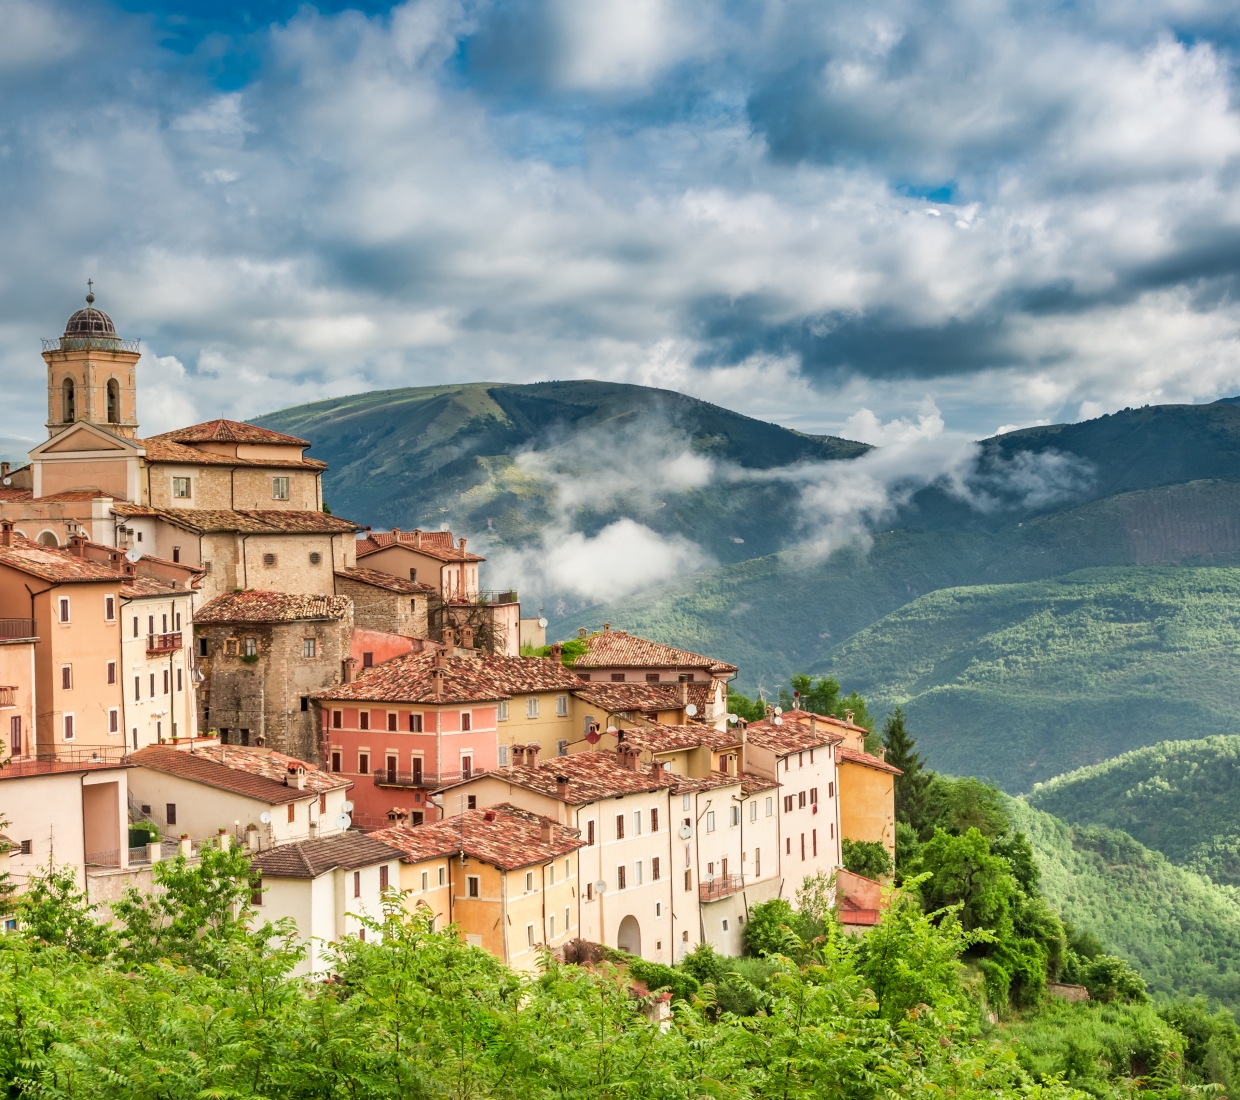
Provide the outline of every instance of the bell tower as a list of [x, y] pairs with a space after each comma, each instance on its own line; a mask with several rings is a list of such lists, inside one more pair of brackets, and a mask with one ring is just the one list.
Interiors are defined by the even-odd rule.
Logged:
[[93, 284], [88, 280], [87, 306], [70, 316], [62, 338], [43, 341], [43, 355], [48, 371], [48, 419], [46, 424], [50, 439], [78, 421], [85, 421], [129, 439], [136, 438], [138, 428], [136, 404], [136, 365], [141, 355], [138, 340], [120, 340], [110, 316], [94, 307]]

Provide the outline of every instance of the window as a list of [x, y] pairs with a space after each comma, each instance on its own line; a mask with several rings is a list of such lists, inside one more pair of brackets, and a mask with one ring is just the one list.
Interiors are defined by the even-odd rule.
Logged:
[[316, 639], [312, 637], [303, 639], [303, 658], [312, 658], [316, 657]]
[[571, 860], [566, 858], [565, 861], [564, 872], [566, 880], [571, 877]]
[[119, 712], [117, 708], [110, 708], [108, 712], [109, 724], [109, 734], [116, 734], [120, 732], [119, 721]]
[[832, 780], [828, 785], [828, 798], [830, 799], [834, 798], [834, 784]]
[[527, 872], [525, 876], [525, 892], [531, 892], [534, 888], [534, 877], [532, 872]]
[[254, 906], [259, 906], [263, 904], [263, 895], [262, 878], [260, 876], [252, 879], [250, 885], [251, 890], [250, 897], [250, 903]]
[[410, 568], [409, 573], [409, 580], [416, 583], [417, 579], [417, 572], [416, 568]]
[[368, 668], [373, 667], [374, 661], [374, 656], [373, 652], [363, 652], [362, 659], [362, 664], [363, 668]]
[[[472, 756], [463, 756], [461, 759], [461, 778], [466, 780], [472, 778]], [[477, 796], [468, 796], [474, 798]], [[475, 808], [473, 805], [469, 808]]]
[[557, 741], [557, 756], [563, 757], [568, 755], [568, 745], [569, 743], [567, 739], [561, 739]]
[[730, 807], [730, 826], [738, 826], [740, 823], [740, 817], [741, 811], [739, 805], [734, 805]]
[[170, 803], [166, 805], [166, 823], [169, 825], [173, 825], [177, 824], [177, 809], [176, 804]]
[[470, 898], [480, 898], [480, 876], [467, 876], [467, 896]]
[[331, 771], [337, 773], [341, 772], [342, 754], [338, 751], [333, 751], [331, 754]]
[[467, 795], [467, 809], [477, 809], [477, 796], [473, 795]]
[[289, 500], [289, 477], [273, 477], [272, 482], [272, 500]]
[[180, 563], [180, 554], [181, 546], [172, 546], [172, 559], [174, 563]]
[[760, 876], [761, 872], [761, 861], [760, 848], [755, 848], [754, 853], [754, 876]]
[[816, 805], [818, 802], [818, 795], [817, 788], [810, 788], [809, 799], [811, 805]]
[[409, 732], [419, 733], [423, 732], [423, 718], [422, 714], [417, 714], [411, 713], [408, 717], [408, 726]]
[[20, 755], [22, 752], [22, 722], [20, 716], [12, 716], [10, 719], [10, 751], [12, 755]]
[[[684, 873], [684, 887], [685, 891], [690, 891], [692, 888], [692, 880], [691, 876], [692, 874], [691, 870], [686, 870]], [[686, 934], [685, 933], [687, 939], [687, 932]]]
[[661, 868], [660, 857], [652, 857], [651, 862], [651, 877], [652, 881], [659, 881], [661, 876]]
[[757, 804], [756, 800], [750, 802], [750, 821], [756, 821], [758, 815], [757, 812]]
[[107, 664], [107, 682], [110, 686], [116, 684], [117, 680], [117, 669], [115, 661], [109, 661]]
[[688, 794], [684, 794], [682, 797], [682, 809], [686, 811], [690, 810], [690, 800], [691, 796]]
[[163, 679], [163, 693], [168, 694], [170, 690], [170, 671], [164, 668], [162, 677]]
[[707, 826], [706, 832], [713, 832], [715, 829], [715, 811], [708, 811], [706, 816]]
[[115, 621], [116, 617], [116, 605], [114, 596], [109, 595], [105, 597], [105, 620], [110, 621]]
[[68, 664], [61, 667], [61, 686], [63, 690], [68, 690], [72, 688], [72, 668]]
[[791, 855], [791, 837], [786, 838], [786, 855]]
[[237, 639], [233, 638], [230, 638], [225, 641], [225, 654], [234, 656], [239, 654], [239, 643]]
[[369, 774], [369, 753], [364, 752], [359, 753], [358, 762], [358, 772], [363, 775]]
[[59, 598], [59, 621], [62, 623], [70, 623], [70, 602], [68, 598]]
[[535, 946], [535, 927], [533, 923], [527, 924], [527, 942], [530, 947]]
[[593, 900], [593, 887], [592, 883], [587, 883], [585, 889], [585, 901], [589, 902]]
[[288, 823], [295, 823], [295, 812], [296, 808], [295, 803], [289, 803], [287, 807], [287, 819]]
[[657, 807], [652, 807], [649, 812], [650, 826], [651, 833], [657, 833], [659, 829], [659, 812]]
[[507, 700], [503, 700], [498, 703], [497, 714], [498, 721], [507, 721], [509, 718], [509, 703]]
[[788, 795], [783, 797], [784, 807], [784, 812], [791, 812], [793, 808], [793, 795]]
[[438, 885], [442, 887], [446, 884], [446, 867], [440, 866], [438, 869]]
[[564, 916], [564, 928], [566, 932], [571, 928], [571, 911], [569, 907], [566, 906]]
[[256, 637], [249, 636], [244, 639], [244, 656], [251, 657], [257, 656], [258, 650], [258, 641]]
[[62, 421], [67, 423], [75, 421], [75, 391], [74, 380], [70, 377], [66, 377], [62, 385]]
[[309, 555], [310, 564], [315, 565], [321, 564], [322, 556], [320, 552], [311, 552]]
[[556, 698], [556, 716], [562, 718], [568, 716], [568, 695], [558, 695]]
[[612, 682], [625, 682], [625, 673], [612, 673], [610, 677]]
[[798, 767], [801, 768], [804, 766], [804, 752], [800, 752], [798, 755]]
[[642, 815], [640, 810], [633, 811], [634, 827], [633, 836], [640, 836], [642, 833]]
[[20, 848], [21, 854], [28, 855], [32, 854], [32, 840], [22, 840], [20, 843]]
[[[176, 690], [179, 692], [184, 690], [183, 685], [183, 669], [179, 667], [176, 670]], [[308, 697], [303, 697], [302, 704], [302, 710], [308, 710]]]
[[136, 615], [133, 618], [133, 637], [137, 638], [140, 636], [139, 619]]
[[658, 673], [646, 673], [645, 677], [646, 683], [659, 683], [660, 678]]
[[358, 929], [358, 935], [359, 941], [364, 942], [365, 940], [365, 927]]
[[379, 871], [379, 886], [381, 891], [387, 891], [389, 884], [389, 867], [385, 864], [380, 866]]
[[797, 796], [797, 802], [798, 808], [805, 808], [807, 801], [807, 795], [805, 791], [800, 791]]
[[155, 631], [155, 622], [154, 615], [148, 615], [148, 634], [154, 635]]
[[729, 919], [725, 918], [721, 920], [721, 927], [723, 932], [727, 932], [729, 929]]
[[617, 867], [616, 874], [617, 890], [624, 890], [626, 887], [626, 868], [622, 865]]
[[634, 879], [635, 885], [643, 885], [643, 865], [641, 860], [635, 862], [634, 871]]
[[587, 822], [587, 846], [593, 846], [595, 843], [595, 823], [592, 819]]
[[532, 719], [537, 719], [539, 715], [538, 697], [534, 696], [527, 697], [527, 718]]
[[462, 731], [470, 731], [472, 728], [472, 716], [470, 712], [462, 712], [460, 718]]
[[800, 836], [800, 845], [801, 859], [804, 861], [806, 857], [806, 852], [805, 835], [803, 832]]
[[338, 710], [332, 710], [332, 728], [338, 729], [342, 728], [342, 711]]
[[191, 494], [191, 479], [187, 477], [172, 477], [172, 496], [175, 498], [189, 498]]
[[548, 884], [554, 885], [555, 881], [555, 864], [553, 863], [547, 865], [547, 880]]
[[423, 893], [429, 889], [429, 871], [422, 871], [420, 877], [420, 889]]
[[555, 937], [555, 917], [553, 913], [549, 918], [549, 937], [554, 940]]
[[773, 797], [768, 796], [765, 800], [765, 816], [772, 816], [773, 812]]
[[353, 894], [354, 898], [361, 898], [361, 871], [355, 871], [353, 877]]
[[625, 835], [625, 819], [623, 814], [616, 815], [615, 824], [615, 838], [618, 840], [623, 839]]
[[397, 731], [397, 724], [398, 716], [394, 711], [387, 714], [387, 731]]
[[134, 697], [135, 701], [140, 701], [141, 697], [140, 690], [140, 676], [135, 675], [134, 680]]
[[262, 556], [262, 562], [264, 566], [269, 567], [275, 566], [277, 563], [277, 556], [273, 553], [264, 553]]
[[370, 730], [370, 716], [369, 711], [363, 710], [359, 714], [359, 728], [362, 730]]
[[208, 640], [205, 636], [198, 639], [197, 651], [199, 656], [204, 657], [208, 657]]
[[[300, 712], [309, 712], [310, 708], [310, 696], [300, 696]], [[180, 671], [178, 668], [178, 690], [180, 690]]]
[[816, 858], [817, 855], [817, 846], [816, 829], [811, 831], [812, 853]]

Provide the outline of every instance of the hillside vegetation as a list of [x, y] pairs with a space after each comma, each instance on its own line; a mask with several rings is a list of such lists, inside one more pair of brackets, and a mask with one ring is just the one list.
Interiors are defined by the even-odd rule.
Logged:
[[1074, 824], [1105, 826], [1121, 830], [1180, 865], [1210, 876], [1215, 882], [1240, 886], [1240, 736], [1218, 736], [1197, 740], [1165, 741], [1055, 778], [1035, 788], [1027, 797], [1029, 804]]

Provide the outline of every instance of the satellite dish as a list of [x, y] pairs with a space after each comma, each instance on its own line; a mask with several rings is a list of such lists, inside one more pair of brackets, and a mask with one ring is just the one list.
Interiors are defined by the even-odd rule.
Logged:
[[608, 726], [606, 732], [609, 734], [614, 734], [618, 733], [617, 727], [613, 726]]
[[783, 711], [781, 707], [777, 706], [774, 709], [774, 714], [777, 716], [782, 715]]
[[605, 893], [607, 889], [606, 881], [599, 880], [594, 883], [595, 892], [601, 895]]
[[260, 822], [265, 825], [270, 824], [272, 820], [272, 816], [270, 812], [265, 811], [260, 816]]
[[351, 817], [346, 813], [342, 813], [337, 816], [336, 821], [337, 828], [342, 831], [347, 830], [351, 825]]
[[142, 552], [135, 546], [126, 552], [125, 557], [130, 563], [135, 563], [143, 557]]
[[541, 617], [537, 620], [539, 628], [545, 629], [548, 625], [548, 621], [545, 617]]
[[782, 726], [783, 722], [782, 717], [776, 716], [773, 720], [773, 724], [777, 726]]
[[13, 483], [11, 477], [7, 477], [3, 479], [3, 483], [5, 486], [9, 486]]
[[695, 704], [690, 703], [685, 707], [685, 713], [690, 717], [694, 717], [697, 713], [697, 709]]
[[692, 834], [692, 826], [686, 823], [687, 824], [682, 824], [679, 830], [679, 835], [681, 839], [689, 839]]
[[728, 721], [735, 724], [739, 721], [739, 716], [734, 713], [729, 713], [727, 716]]
[[354, 808], [354, 805], [352, 801], [346, 800], [342, 805], [342, 811], [346, 814], [351, 814]]

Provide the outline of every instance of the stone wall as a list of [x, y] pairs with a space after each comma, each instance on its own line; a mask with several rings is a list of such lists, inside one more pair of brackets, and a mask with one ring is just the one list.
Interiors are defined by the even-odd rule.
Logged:
[[343, 577], [336, 577], [336, 594], [348, 596], [354, 601], [355, 625], [416, 638], [427, 638], [427, 597], [423, 595], [406, 595]]

